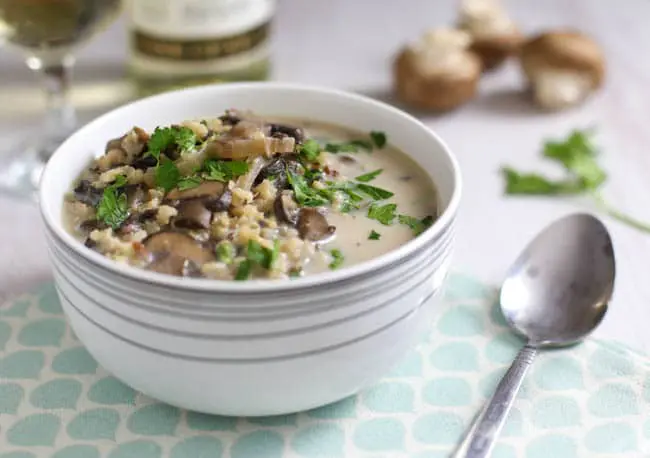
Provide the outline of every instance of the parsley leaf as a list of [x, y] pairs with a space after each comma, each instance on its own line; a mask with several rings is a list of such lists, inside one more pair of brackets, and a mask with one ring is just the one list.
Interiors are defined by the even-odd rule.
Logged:
[[371, 139], [376, 148], [382, 148], [386, 145], [387, 141], [387, 137], [385, 133], [380, 131], [371, 131], [370, 134]]
[[217, 259], [221, 262], [228, 264], [232, 263], [236, 254], [235, 246], [231, 243], [226, 241], [227, 242], [222, 242], [217, 245], [216, 250]]
[[185, 190], [194, 188], [200, 185], [202, 181], [200, 177], [196, 176], [185, 177], [180, 179], [177, 184], [178, 189], [182, 191]]
[[374, 204], [369, 207], [367, 217], [376, 220], [385, 225], [388, 225], [392, 224], [395, 217], [395, 213], [397, 206], [396, 204], [387, 204], [382, 206], [378, 206]]
[[330, 253], [333, 259], [329, 265], [330, 269], [334, 270], [340, 267], [344, 261], [344, 257], [341, 251], [337, 249], [333, 249]]
[[299, 154], [309, 161], [315, 161], [320, 154], [321, 150], [321, 146], [317, 141], [312, 139], [307, 139], [303, 144], [299, 146], [298, 150]]
[[167, 193], [176, 187], [181, 177], [180, 172], [175, 164], [171, 159], [163, 158], [156, 167], [154, 178], [157, 186], [163, 188]]
[[196, 143], [196, 136], [192, 130], [187, 127], [181, 126], [172, 126], [170, 127], [156, 128], [148, 141], [148, 154], [160, 159], [160, 154], [170, 147], [177, 146], [181, 152], [188, 151], [194, 147]]
[[356, 177], [355, 180], [361, 182], [369, 182], [373, 180], [379, 175], [383, 172], [383, 169], [380, 169], [373, 171]]
[[273, 249], [271, 249], [264, 247], [254, 240], [249, 240], [246, 252], [247, 260], [253, 265], [258, 265], [268, 270], [272, 268], [279, 254], [279, 242], [277, 239], [274, 243]]
[[248, 259], [241, 261], [238, 267], [235, 276], [235, 280], [240, 281], [247, 280], [250, 276], [252, 268], [252, 263]]
[[605, 213], [621, 222], [644, 232], [650, 232], [650, 224], [637, 220], [617, 210], [609, 205], [603, 200], [598, 191], [601, 186], [607, 179], [607, 175], [597, 161], [598, 152], [591, 138], [592, 130], [574, 130], [565, 139], [545, 141], [543, 147], [543, 156], [556, 162], [563, 167], [566, 174], [566, 179], [554, 181], [536, 173], [522, 173], [506, 166], [502, 170], [505, 181], [505, 193], [509, 195], [544, 195], [549, 196], [586, 194], [592, 197]]
[[227, 182], [232, 179], [247, 173], [249, 169], [248, 163], [245, 161], [225, 161], [212, 159], [206, 161], [204, 164], [204, 168], [205, 172], [202, 176], [207, 180], [225, 182]]
[[330, 201], [329, 199], [311, 187], [309, 185], [303, 176], [294, 173], [287, 169], [287, 176], [289, 183], [293, 189], [295, 198], [298, 203], [303, 206], [314, 207], [325, 205]]
[[365, 184], [356, 184], [356, 189], [372, 198], [374, 200], [383, 200], [392, 197], [395, 193], [380, 188]]
[[335, 154], [343, 152], [358, 152], [358, 146], [350, 142], [345, 143], [327, 143], [324, 148], [329, 152]]
[[379, 240], [381, 236], [382, 235], [374, 230], [372, 230], [369, 235], [368, 238], [370, 240]]
[[126, 178], [120, 174], [112, 184], [104, 188], [103, 195], [97, 207], [97, 218], [101, 220], [114, 229], [117, 229], [129, 216], [126, 194], [118, 189], [126, 184]]
[[419, 235], [427, 229], [433, 222], [433, 217], [429, 216], [426, 217], [421, 220], [407, 215], [399, 215], [398, 219], [400, 223], [409, 226], [415, 235]]

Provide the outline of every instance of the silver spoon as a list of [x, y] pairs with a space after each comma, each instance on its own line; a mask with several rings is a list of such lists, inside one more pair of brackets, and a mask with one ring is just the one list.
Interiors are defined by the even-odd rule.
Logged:
[[574, 214], [558, 220], [541, 232], [527, 247], [509, 270], [500, 292], [501, 309], [507, 322], [512, 329], [526, 339], [526, 343], [500, 382], [493, 396], [476, 420], [455, 456], [469, 458], [483, 458], [489, 456], [529, 367], [540, 349], [572, 345], [579, 342], [592, 332], [604, 317], [613, 291], [615, 275], [615, 258], [611, 239], [604, 225], [595, 217], [585, 214]]

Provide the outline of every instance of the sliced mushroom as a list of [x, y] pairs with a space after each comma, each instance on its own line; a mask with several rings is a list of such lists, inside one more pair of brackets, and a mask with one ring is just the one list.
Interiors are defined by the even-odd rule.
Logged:
[[209, 248], [201, 244], [188, 235], [180, 232], [164, 231], [149, 236], [143, 242], [146, 249], [152, 256], [152, 261], [147, 267], [148, 270], [174, 275], [182, 275], [188, 272], [187, 261], [190, 261], [200, 266], [207, 262], [214, 260], [214, 254]]
[[200, 200], [193, 199], [191, 200], [182, 201], [177, 207], [178, 213], [174, 220], [174, 226], [176, 227], [190, 229], [209, 229], [212, 213]]
[[330, 225], [324, 215], [314, 208], [302, 208], [300, 211], [298, 216], [297, 227], [300, 237], [306, 240], [322, 243], [328, 243], [334, 236], [336, 228]]
[[90, 182], [86, 180], [82, 180], [73, 190], [74, 195], [77, 200], [93, 207], [97, 206], [101, 200], [103, 196], [103, 189], [95, 188]]
[[292, 137], [297, 145], [303, 143], [305, 135], [303, 128], [292, 126], [280, 124], [269, 124], [269, 128], [270, 130], [269, 134], [276, 137], [281, 138], [284, 136]]
[[128, 162], [131, 162], [134, 158], [142, 153], [146, 144], [150, 138], [147, 132], [138, 127], [135, 127], [125, 135], [121, 141], [121, 149], [128, 155]]
[[224, 125], [226, 125], [233, 126], [237, 124], [241, 121], [241, 117], [240, 116], [236, 110], [226, 110], [225, 114], [219, 117], [219, 118]]
[[136, 169], [145, 170], [150, 167], [155, 167], [157, 163], [157, 159], [151, 155], [145, 155], [147, 156], [142, 156], [136, 159], [131, 165]]
[[214, 181], [205, 181], [196, 187], [184, 190], [174, 189], [167, 194], [166, 201], [189, 200], [195, 200], [200, 201], [205, 208], [212, 212], [224, 211], [228, 209], [232, 200], [232, 193], [227, 187], [225, 183]]
[[123, 187], [123, 191], [126, 193], [127, 199], [127, 204], [130, 209], [135, 209], [139, 207], [147, 198], [147, 192], [144, 186], [140, 184], [130, 184]]
[[111, 149], [104, 155], [100, 157], [96, 160], [96, 165], [99, 171], [105, 172], [113, 168], [127, 163], [127, 154], [121, 149]]
[[277, 153], [292, 153], [295, 145], [295, 139], [291, 137], [278, 138], [266, 137], [263, 126], [260, 122], [243, 120], [231, 128], [230, 131], [207, 142], [205, 151], [208, 156], [224, 159], [230, 159], [241, 160], [249, 157], [262, 156], [271, 156]]
[[237, 187], [246, 190], [250, 190], [253, 186], [257, 177], [261, 172], [267, 164], [267, 160], [262, 157], [258, 156], [249, 162], [249, 167], [248, 172], [244, 175], [238, 178], [237, 183]]
[[287, 171], [296, 174], [300, 173], [301, 165], [295, 156], [287, 156], [285, 157], [279, 157], [275, 158], [262, 169], [255, 179], [254, 184], [255, 186], [261, 183], [265, 179], [271, 179], [276, 189], [280, 190], [287, 189], [289, 185], [287, 175]]
[[226, 184], [218, 181], [205, 181], [193, 188], [182, 190], [176, 188], [172, 190], [166, 195], [166, 199], [173, 200], [179, 200], [199, 198], [207, 198], [220, 196], [226, 189]]
[[282, 191], [276, 198], [274, 202], [274, 212], [278, 221], [287, 223], [293, 226], [297, 225], [300, 210], [293, 197], [293, 193], [290, 191]]

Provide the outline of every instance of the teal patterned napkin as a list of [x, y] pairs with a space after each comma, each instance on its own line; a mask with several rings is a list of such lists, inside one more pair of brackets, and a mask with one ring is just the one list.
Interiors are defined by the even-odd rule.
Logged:
[[[96, 364], [68, 328], [51, 283], [0, 307], [0, 458], [157, 458], [398, 457], [433, 458], [448, 457], [521, 345], [506, 328], [496, 304], [495, 291], [465, 276], [451, 277], [441, 309], [429, 335], [385, 379], [356, 396], [328, 406], [295, 415], [249, 419], [213, 416], [179, 410], [147, 398], [119, 382]], [[591, 340], [576, 348], [545, 353], [537, 360], [506, 425], [493, 457], [497, 458], [650, 457], [650, 361], [624, 348]]]

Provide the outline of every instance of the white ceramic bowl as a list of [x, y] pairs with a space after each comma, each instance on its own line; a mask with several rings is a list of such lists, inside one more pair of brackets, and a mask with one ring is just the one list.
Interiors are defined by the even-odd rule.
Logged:
[[[209, 413], [250, 416], [280, 414], [312, 408], [347, 397], [382, 376], [410, 349], [420, 331], [429, 326], [436, 297], [448, 270], [461, 185], [458, 165], [444, 143], [422, 123], [393, 107], [356, 95], [333, 90], [285, 84], [255, 83], [207, 86], [178, 91], [137, 101], [101, 116], [71, 136], [51, 158], [41, 179], [40, 204], [54, 276], [63, 307], [77, 336], [101, 365], [126, 383], [148, 395], [177, 406]], [[286, 281], [227, 282], [173, 277], [119, 265], [86, 248], [65, 231], [61, 223], [63, 197], [78, 174], [92, 158], [102, 154], [105, 143], [136, 125], [149, 129], [191, 118], [212, 117], [233, 106], [262, 114], [301, 117], [348, 126], [361, 131], [379, 130], [387, 132], [389, 141], [413, 157], [430, 176], [438, 190], [441, 215], [429, 230], [399, 249], [362, 264], [319, 275]]]

